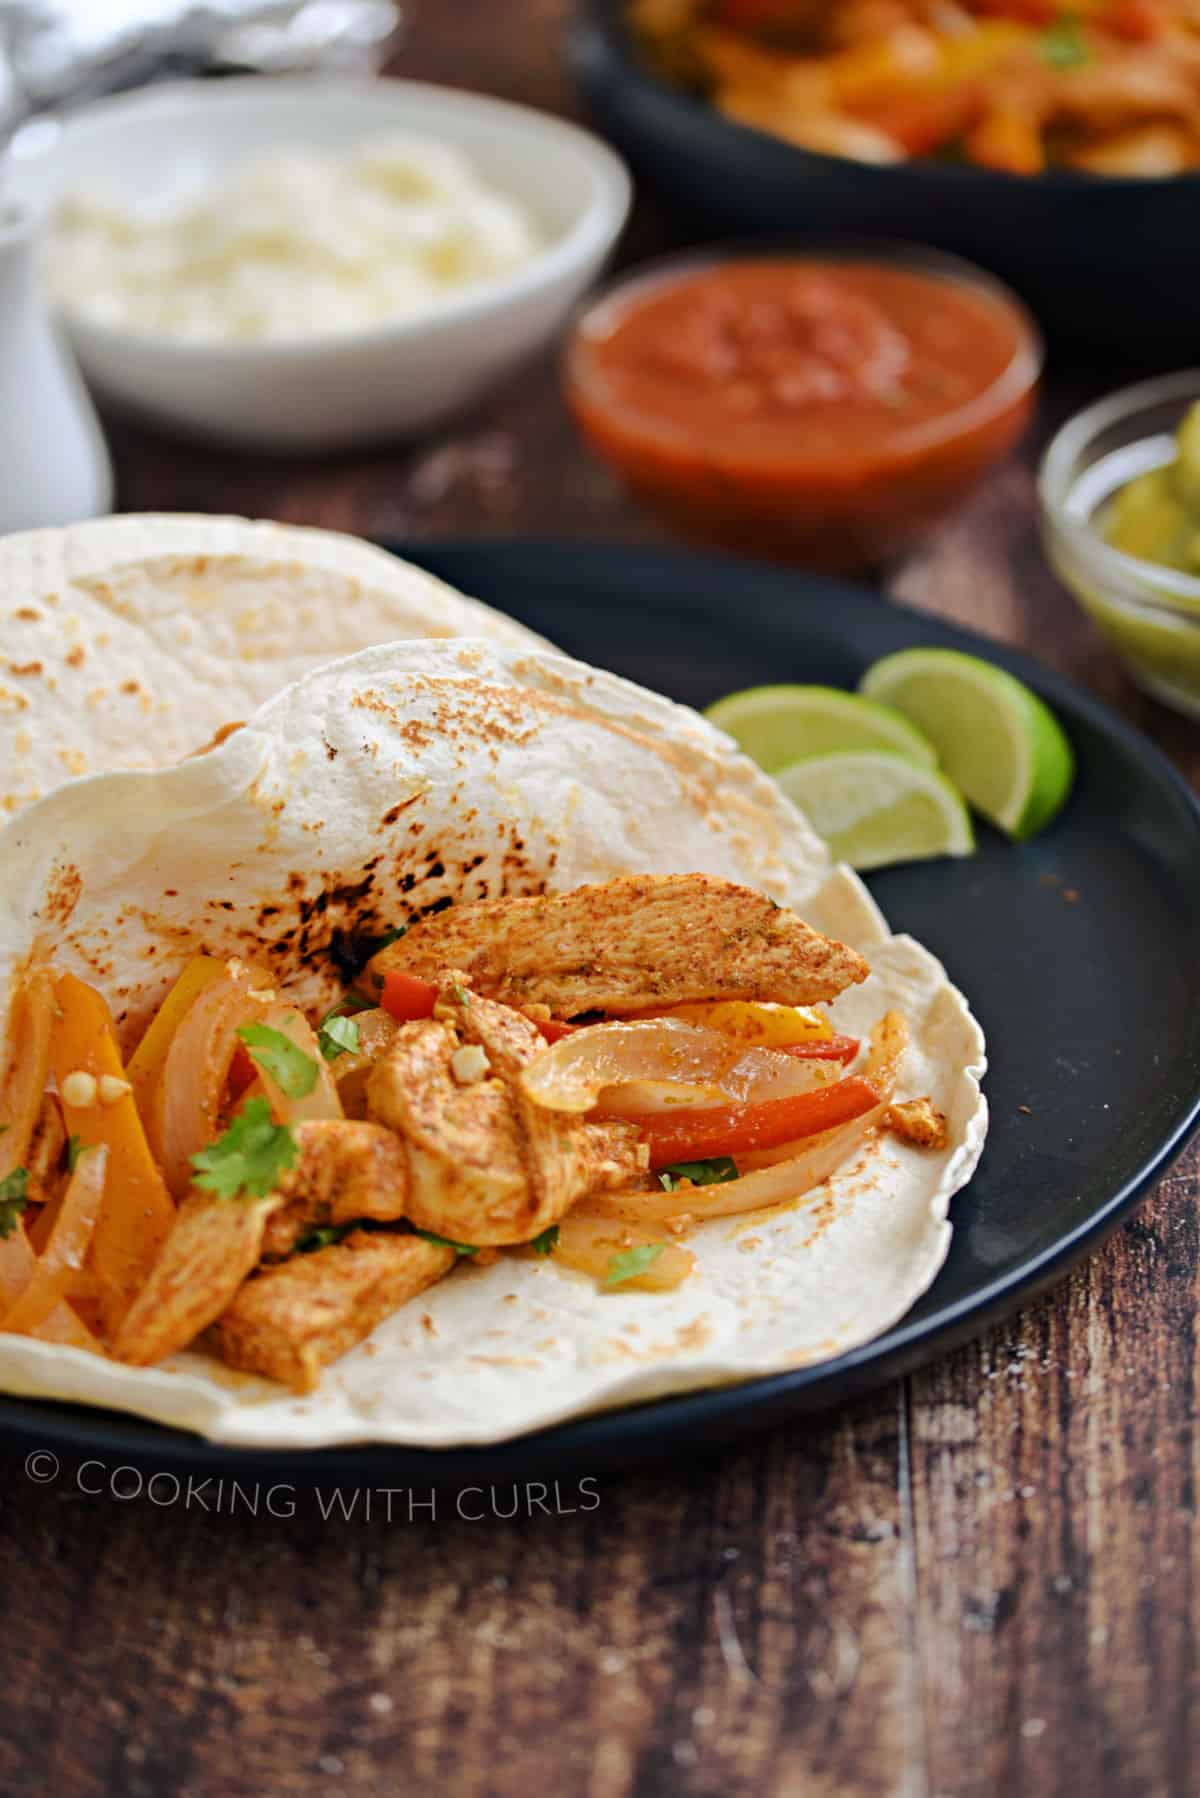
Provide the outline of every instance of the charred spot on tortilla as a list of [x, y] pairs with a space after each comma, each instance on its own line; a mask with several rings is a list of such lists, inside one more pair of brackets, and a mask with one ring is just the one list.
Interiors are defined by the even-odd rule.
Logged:
[[402, 937], [409, 926], [403, 923], [374, 934], [367, 928], [345, 930], [335, 926], [329, 945], [329, 957], [339, 975], [347, 986], [353, 986], [373, 958]]
[[70, 921], [83, 890], [83, 882], [79, 869], [73, 864], [61, 865], [54, 870], [40, 915], [47, 923], [62, 927]]

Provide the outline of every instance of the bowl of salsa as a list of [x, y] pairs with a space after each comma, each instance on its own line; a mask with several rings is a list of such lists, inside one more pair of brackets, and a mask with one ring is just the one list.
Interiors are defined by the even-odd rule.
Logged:
[[730, 550], [836, 572], [865, 568], [891, 556], [940, 521], [1013, 446], [1028, 423], [1043, 355], [1037, 329], [1018, 300], [992, 278], [955, 259], [905, 246], [772, 249], [751, 245], [668, 258], [628, 274], [585, 308], [567, 342], [564, 379], [568, 402], [585, 439], [661, 519], [688, 536]]
[[1038, 481], [1044, 540], [1055, 570], [1106, 637], [1137, 685], [1165, 704], [1200, 720], [1200, 369], [1138, 383], [1089, 406], [1066, 423], [1048, 446]]

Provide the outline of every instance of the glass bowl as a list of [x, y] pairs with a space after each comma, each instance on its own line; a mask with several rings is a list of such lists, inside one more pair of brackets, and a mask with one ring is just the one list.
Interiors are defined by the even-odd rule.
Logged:
[[[1011, 449], [1028, 423], [1044, 351], [1035, 325], [1015, 295], [973, 265], [923, 248], [883, 241], [788, 243], [767, 240], [721, 245], [659, 259], [624, 275], [583, 308], [567, 341], [563, 373], [566, 400], [586, 441], [660, 519], [690, 538], [724, 549], [833, 572], [861, 570], [891, 557], [942, 519]], [[928, 286], [954, 288], [997, 318], [1012, 349], [976, 390], [953, 399], [944, 410], [857, 442], [852, 401], [834, 454], [814, 446], [835, 431], [835, 413], [826, 409], [816, 436], [810, 413], [800, 409], [785, 448], [776, 429], [769, 448], [683, 422], [655, 398], [638, 405], [604, 367], [603, 346], [643, 306], [702, 277], [749, 262], [835, 268], [866, 265], [915, 276]]]
[[1189, 407], [1200, 398], [1200, 370], [1188, 370], [1126, 388], [1076, 414], [1054, 437], [1043, 460], [1038, 483], [1044, 540], [1052, 567], [1103, 632], [1138, 687], [1177, 710], [1200, 720], [1200, 578], [1125, 554], [1111, 546], [1102, 535], [1105, 512], [1117, 492], [1133, 478], [1170, 461], [1175, 453], [1173, 435]]

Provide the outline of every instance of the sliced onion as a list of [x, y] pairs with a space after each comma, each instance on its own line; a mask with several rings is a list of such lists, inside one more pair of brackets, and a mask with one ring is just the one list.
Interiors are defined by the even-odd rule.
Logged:
[[270, 1006], [263, 1021], [290, 1039], [316, 1067], [318, 1075], [309, 1093], [296, 1097], [290, 1096], [277, 1084], [268, 1067], [256, 1062], [263, 1090], [270, 1106], [273, 1119], [277, 1124], [290, 1124], [317, 1119], [341, 1119], [344, 1115], [331, 1065], [322, 1056], [316, 1035], [303, 1015], [295, 1006], [277, 1003]]
[[222, 975], [199, 994], [178, 1026], [167, 1052], [148, 1121], [149, 1142], [174, 1197], [181, 1198], [191, 1184], [191, 1157], [219, 1134], [225, 1091], [232, 1061], [239, 1046], [238, 1030], [243, 1024], [265, 1021], [270, 1002], [252, 997], [252, 993], [264, 991], [262, 973], [233, 960]]
[[56, 1305], [43, 1321], [28, 1332], [40, 1340], [82, 1349], [102, 1357], [106, 1355], [105, 1347], [101, 1341], [85, 1324], [66, 1301]]
[[695, 1255], [673, 1242], [664, 1242], [661, 1234], [608, 1216], [574, 1210], [560, 1220], [558, 1236], [553, 1253], [555, 1261], [591, 1275], [602, 1282], [606, 1280], [613, 1257], [639, 1246], [657, 1245], [661, 1252], [639, 1275], [622, 1282], [618, 1289], [633, 1288], [668, 1290], [677, 1287], [695, 1268]]
[[890, 1099], [893, 1094], [901, 1062], [909, 1041], [909, 1031], [905, 1018], [897, 1011], [889, 1011], [880, 1018], [872, 1028], [870, 1035], [870, 1047], [863, 1067], [854, 1071], [859, 1072], [875, 1086], [883, 1098]]
[[715, 1084], [695, 1085], [648, 1079], [603, 1087], [597, 1097], [600, 1108], [619, 1103], [621, 1116], [631, 1118], [659, 1114], [680, 1108], [704, 1108], [724, 1105], [727, 1101], [724, 1089]]
[[761, 1166], [733, 1181], [672, 1191], [641, 1190], [591, 1196], [587, 1202], [590, 1212], [646, 1223], [687, 1215], [698, 1222], [713, 1218], [735, 1215], [784, 1203], [802, 1195], [829, 1177], [876, 1132], [886, 1108], [881, 1104], [846, 1124], [803, 1140], [803, 1145], [792, 1145], [789, 1159]]
[[17, 1302], [32, 1278], [36, 1268], [36, 1258], [24, 1230], [22, 1222], [19, 1218], [7, 1237], [0, 1238], [0, 1317], [7, 1313], [10, 1307]]
[[0, 1094], [0, 1179], [24, 1165], [31, 1145], [50, 1069], [50, 1044], [54, 1005], [53, 981], [47, 969], [34, 969], [20, 986], [11, 1011], [8, 1031], [9, 1057]]
[[840, 1063], [798, 1059], [785, 1051], [750, 1047], [718, 1032], [671, 1017], [602, 1024], [581, 1029], [551, 1045], [522, 1071], [521, 1081], [528, 1098], [547, 1109], [578, 1114], [590, 1110], [602, 1097], [609, 1107], [619, 1098], [621, 1114], [626, 1112], [626, 1092], [636, 1085], [635, 1110], [652, 1111], [666, 1108], [670, 1086], [680, 1093], [677, 1104], [695, 1106], [753, 1103], [801, 1094], [843, 1074]]
[[43, 1323], [63, 1300], [75, 1277], [81, 1273], [103, 1202], [108, 1153], [107, 1145], [95, 1145], [79, 1156], [43, 1254], [38, 1258], [31, 1280], [0, 1322], [0, 1329], [26, 1335]]

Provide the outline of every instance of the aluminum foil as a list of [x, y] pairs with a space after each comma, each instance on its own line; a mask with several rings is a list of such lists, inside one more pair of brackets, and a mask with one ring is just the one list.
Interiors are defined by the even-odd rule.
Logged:
[[36, 113], [161, 79], [232, 71], [273, 73], [373, 68], [379, 64], [401, 20], [394, 0], [210, 0], [204, 5], [191, 0], [0, 0], [0, 131], [9, 131]]

